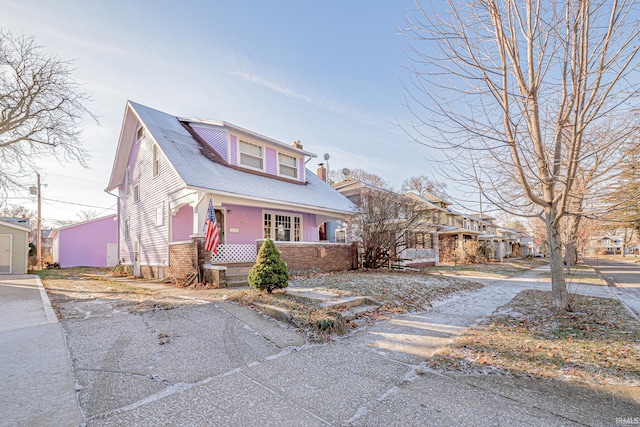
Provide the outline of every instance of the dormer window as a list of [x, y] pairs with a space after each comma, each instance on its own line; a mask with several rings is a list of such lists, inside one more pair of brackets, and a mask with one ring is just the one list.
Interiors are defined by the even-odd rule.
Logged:
[[139, 128], [138, 126], [136, 140], [138, 143], [142, 141], [144, 139], [145, 135], [145, 128], [142, 126], [140, 126]]
[[296, 158], [285, 154], [280, 153], [278, 154], [279, 174], [281, 175], [293, 178], [298, 178], [298, 169], [297, 165], [298, 163]]
[[240, 140], [239, 147], [240, 154], [239, 159], [240, 165], [260, 170], [263, 171], [264, 157], [264, 151], [263, 147], [255, 144]]

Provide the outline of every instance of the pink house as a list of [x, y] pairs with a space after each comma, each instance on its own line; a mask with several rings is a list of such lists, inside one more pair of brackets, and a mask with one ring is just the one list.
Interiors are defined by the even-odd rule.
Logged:
[[[355, 208], [353, 204], [305, 166], [316, 155], [304, 150], [299, 141], [287, 144], [223, 121], [181, 118], [129, 101], [127, 104], [110, 181], [106, 190], [118, 197], [119, 263], [132, 266], [135, 275], [151, 277], [180, 276], [191, 273], [202, 273], [203, 264], [226, 266], [234, 263], [255, 262], [257, 247], [262, 239], [269, 238], [282, 245], [282, 250], [291, 252], [288, 262], [300, 268], [345, 269], [342, 264], [327, 261], [327, 254], [335, 251], [324, 246], [320, 236], [326, 222], [347, 217]], [[218, 257], [202, 249], [204, 224], [210, 199], [214, 204], [221, 240]], [[319, 259], [299, 259], [303, 252]]]
[[89, 266], [94, 267], [111, 267], [116, 265], [118, 261], [118, 222], [115, 214], [55, 229], [51, 232], [52, 244], [52, 254], [54, 262], [59, 263], [61, 267]]

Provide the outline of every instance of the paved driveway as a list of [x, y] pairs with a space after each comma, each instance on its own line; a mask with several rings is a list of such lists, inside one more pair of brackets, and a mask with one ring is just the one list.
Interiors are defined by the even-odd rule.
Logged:
[[490, 282], [484, 289], [438, 302], [430, 311], [399, 316], [326, 344], [307, 344], [294, 332], [250, 310], [222, 301], [196, 301], [167, 310], [136, 310], [126, 302], [101, 298], [99, 293], [79, 286], [71, 298], [54, 298], [64, 316], [63, 324], [73, 364], [83, 418], [88, 426], [161, 425], [216, 426], [221, 425], [263, 426], [420, 425], [508, 425], [523, 426], [574, 425], [615, 425], [617, 417], [640, 417], [640, 399], [637, 389], [630, 387], [589, 387], [559, 382], [507, 378], [494, 376], [446, 375], [426, 369], [425, 358], [480, 318], [490, 313], [522, 289], [549, 286], [537, 276], [545, 272], [538, 270], [514, 279]]

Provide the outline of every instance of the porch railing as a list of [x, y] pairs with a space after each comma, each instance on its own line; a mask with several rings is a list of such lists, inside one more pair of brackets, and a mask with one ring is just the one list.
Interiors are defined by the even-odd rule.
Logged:
[[211, 254], [210, 260], [211, 264], [218, 264], [242, 262], [255, 262], [257, 258], [257, 248], [256, 244], [222, 244], [218, 246], [218, 255]]

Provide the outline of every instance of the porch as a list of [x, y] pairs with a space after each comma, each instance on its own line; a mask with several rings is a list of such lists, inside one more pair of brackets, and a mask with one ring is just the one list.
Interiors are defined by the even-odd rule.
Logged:
[[[183, 277], [195, 274], [202, 280], [219, 287], [235, 285], [239, 286], [246, 285], [248, 272], [256, 261], [258, 251], [264, 240], [258, 240], [253, 244], [222, 244], [218, 246], [218, 255], [204, 249], [204, 238], [199, 236], [193, 236], [190, 242], [171, 243], [169, 249], [169, 266], [167, 270], [167, 277]], [[351, 244], [320, 242], [286, 242], [276, 241], [275, 244], [292, 275], [350, 270], [358, 267], [357, 250], [355, 246]]]

